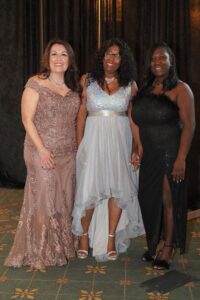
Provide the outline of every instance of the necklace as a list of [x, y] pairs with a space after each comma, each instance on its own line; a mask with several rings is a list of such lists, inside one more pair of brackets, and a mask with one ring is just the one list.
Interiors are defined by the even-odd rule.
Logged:
[[65, 86], [65, 82], [64, 81], [61, 83], [56, 82], [51, 75], [50, 77], [49, 75], [49, 79], [52, 84], [56, 87], [59, 87], [60, 88]]
[[154, 87], [164, 86], [163, 85], [163, 83], [162, 82], [158, 82], [154, 81], [152, 85]]
[[118, 79], [114, 77], [110, 78], [105, 77], [105, 79], [104, 79], [106, 83], [107, 85], [108, 83], [108, 85]]

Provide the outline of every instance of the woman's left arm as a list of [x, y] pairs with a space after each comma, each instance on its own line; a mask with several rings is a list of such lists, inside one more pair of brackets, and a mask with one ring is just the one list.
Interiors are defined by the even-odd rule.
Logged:
[[172, 173], [173, 179], [174, 181], [179, 182], [183, 180], [185, 176], [185, 163], [191, 144], [194, 132], [195, 126], [195, 118], [194, 99], [193, 94], [190, 88], [186, 83], [180, 82], [177, 88], [177, 104], [179, 108], [179, 113], [180, 119], [182, 123], [182, 129], [179, 148], [176, 160], [175, 160]]
[[138, 90], [136, 82], [133, 82], [132, 84], [132, 88], [131, 97], [128, 108], [128, 116], [131, 129], [133, 138], [132, 153], [131, 158], [131, 162], [136, 170], [139, 166], [141, 162], [143, 151], [141, 142], [140, 138], [139, 129], [137, 125], [133, 122], [132, 115], [132, 99], [135, 95], [136, 96]]

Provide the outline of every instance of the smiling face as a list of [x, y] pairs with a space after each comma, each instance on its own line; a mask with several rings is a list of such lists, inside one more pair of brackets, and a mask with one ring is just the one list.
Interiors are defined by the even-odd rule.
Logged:
[[121, 62], [121, 58], [119, 52], [120, 50], [118, 46], [116, 45], [112, 45], [114, 46], [109, 47], [105, 53], [103, 61], [103, 65], [105, 74], [109, 74], [114, 76], [116, 74]]
[[49, 57], [49, 63], [50, 71], [53, 73], [64, 73], [67, 69], [69, 65], [69, 57], [68, 53], [66, 49], [63, 45], [59, 44], [53, 44], [53, 45], [50, 50]]
[[151, 71], [156, 78], [164, 79], [168, 76], [171, 64], [171, 59], [169, 54], [164, 47], [160, 47], [160, 48], [155, 49], [151, 58], [151, 63], [150, 65]]

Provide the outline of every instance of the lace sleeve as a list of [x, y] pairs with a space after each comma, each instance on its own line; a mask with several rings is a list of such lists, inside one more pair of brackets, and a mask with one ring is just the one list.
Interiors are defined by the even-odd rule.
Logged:
[[28, 87], [33, 89], [37, 92], [39, 93], [40, 89], [40, 87], [37, 81], [36, 81], [32, 78], [30, 78], [27, 82], [25, 86], [25, 88]]

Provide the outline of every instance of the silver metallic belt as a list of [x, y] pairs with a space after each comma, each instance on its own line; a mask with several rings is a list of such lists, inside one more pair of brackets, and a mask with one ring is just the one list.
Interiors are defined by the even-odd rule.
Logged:
[[92, 117], [95, 116], [95, 117], [98, 116], [110, 117], [113, 116], [127, 116], [127, 112], [123, 111], [125, 112], [118, 112], [110, 110], [99, 110], [101, 111], [91, 112], [87, 115]]

